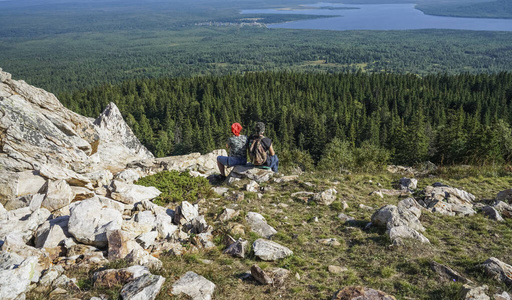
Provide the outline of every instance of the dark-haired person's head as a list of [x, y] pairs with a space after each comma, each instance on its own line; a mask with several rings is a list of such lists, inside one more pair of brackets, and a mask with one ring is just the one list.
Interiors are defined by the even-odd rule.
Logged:
[[265, 130], [265, 124], [262, 122], [257, 122], [255, 126], [255, 134], [258, 135], [263, 135], [263, 134]]

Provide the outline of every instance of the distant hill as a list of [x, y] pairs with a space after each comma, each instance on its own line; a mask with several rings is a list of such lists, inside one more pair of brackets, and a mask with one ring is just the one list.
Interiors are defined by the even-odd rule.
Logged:
[[461, 1], [457, 0], [455, 1], [448, 1], [420, 2], [417, 6], [417, 8], [427, 14], [445, 16], [468, 17], [491, 18], [512, 18], [512, 2], [507, 0], [502, 0], [490, 1], [486, 0], [472, 1]]

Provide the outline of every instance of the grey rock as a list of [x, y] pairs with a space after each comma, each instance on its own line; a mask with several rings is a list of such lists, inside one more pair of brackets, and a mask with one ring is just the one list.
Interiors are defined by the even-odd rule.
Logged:
[[148, 187], [132, 184], [127, 183], [123, 181], [118, 181], [114, 180], [112, 183], [112, 189], [111, 198], [126, 204], [132, 204], [146, 200], [150, 200], [158, 197], [161, 193], [157, 188], [153, 187]]
[[[156, 219], [156, 218], [152, 211], [148, 210], [144, 211], [142, 211], [137, 213], [135, 216], [135, 221], [141, 224], [146, 225], [154, 226]], [[171, 220], [172, 222], [172, 217]]]
[[396, 300], [395, 297], [378, 290], [373, 289], [365, 287], [357, 286], [350, 286], [336, 292], [332, 299], [333, 300]]
[[512, 298], [512, 296], [506, 292], [502, 292], [501, 294], [494, 294], [493, 296], [494, 300], [511, 300]]
[[486, 206], [482, 208], [482, 212], [485, 213], [483, 214], [493, 220], [500, 222], [503, 222], [504, 220], [498, 211], [498, 210], [491, 206]]
[[277, 243], [267, 240], [261, 239], [257, 239], [253, 244], [254, 255], [263, 260], [268, 261], [273, 261], [287, 257], [293, 254], [291, 250]]
[[380, 226], [385, 226], [388, 230], [394, 227], [401, 226], [406, 226], [418, 231], [424, 231], [425, 229], [421, 224], [418, 218], [421, 213], [422, 212], [415, 209], [411, 210], [406, 208], [407, 206], [403, 204], [399, 207], [392, 205], [387, 205], [381, 208], [372, 215], [371, 221], [373, 225]]
[[75, 239], [82, 243], [92, 245], [99, 247], [103, 247], [107, 246], [107, 231], [110, 230], [120, 229], [122, 222], [122, 216], [120, 212], [116, 210], [108, 208], [103, 208], [102, 204], [98, 199], [92, 198], [94, 199], [83, 200], [71, 209], [71, 213], [68, 225], [68, 232], [75, 237]]
[[114, 229], [110, 230], [107, 230], [108, 250], [108, 260], [113, 261], [123, 259], [136, 248], [140, 247], [134, 239], [130, 237], [130, 233], [119, 229]]
[[38, 209], [32, 212], [29, 207], [25, 207], [13, 211], [9, 211], [6, 219], [0, 221], [0, 240], [3, 240], [7, 235], [19, 233], [25, 243], [29, 242], [32, 238], [37, 228], [42, 224], [50, 217], [51, 213], [47, 209], [43, 208]]
[[272, 237], [273, 235], [277, 233], [277, 229], [276, 231], [272, 226], [268, 225], [264, 217], [260, 214], [253, 212], [249, 212], [246, 216], [246, 220], [252, 231], [263, 237], [268, 238]]
[[230, 220], [240, 215], [240, 211], [239, 210], [237, 211], [233, 209], [227, 208], [216, 218], [220, 221], [225, 222]]
[[198, 205], [193, 205], [187, 201], [183, 201], [181, 204], [176, 210], [174, 218], [174, 223], [179, 225], [179, 224], [183, 225], [188, 223], [192, 221], [194, 219], [199, 216]]
[[430, 241], [424, 236], [420, 233], [413, 229], [407, 226], [396, 226], [398, 227], [394, 227], [389, 230], [389, 234], [390, 238], [394, 245], [395, 244], [399, 245], [401, 244], [403, 239], [409, 239], [418, 240], [419, 242], [426, 243], [430, 243]]
[[127, 183], [131, 184], [140, 179], [141, 175], [139, 173], [132, 169], [128, 169], [120, 172], [115, 175], [115, 180], [119, 181], [123, 181]]
[[69, 185], [65, 180], [59, 180], [55, 181], [49, 180], [45, 186], [46, 192], [46, 196], [42, 202], [41, 206], [47, 209], [52, 212], [70, 204], [75, 197], [75, 193], [74, 192]]
[[135, 242], [134, 248], [126, 258], [127, 261], [134, 265], [141, 265], [147, 267], [151, 269], [161, 269], [162, 267], [162, 262], [158, 259], [147, 252], [139, 245]]
[[327, 206], [331, 204], [335, 201], [337, 197], [337, 193], [336, 189], [329, 189], [320, 193], [314, 194], [311, 200], [316, 202], [321, 205], [325, 205]]
[[512, 218], [512, 205], [510, 205], [502, 201], [498, 200], [492, 204], [492, 207], [502, 214], [502, 216], [508, 218]]
[[245, 187], [245, 188], [248, 192], [252, 192], [257, 193], [259, 190], [259, 184], [255, 181], [250, 181]]
[[398, 186], [400, 190], [404, 190], [409, 191], [415, 190], [417, 187], [417, 179], [413, 178], [408, 178], [404, 177], [399, 180], [399, 186]]
[[270, 285], [273, 283], [273, 279], [257, 265], [255, 263], [251, 268], [251, 274], [254, 279], [260, 283], [264, 285]]
[[339, 216], [338, 217], [341, 221], [346, 222], [352, 221], [356, 220], [352, 217], [342, 213], [341, 213], [337, 215]]
[[41, 286], [46, 287], [50, 287], [57, 278], [61, 276], [61, 275], [64, 271], [63, 267], [59, 265], [55, 265], [57, 266], [52, 266], [44, 272], [43, 276], [41, 278], [38, 283]]
[[173, 224], [173, 218], [168, 214], [164, 211], [157, 211], [155, 221], [155, 226], [156, 230], [158, 233], [158, 238], [164, 239], [168, 238], [174, 234], [178, 229], [178, 226]]
[[63, 216], [45, 222], [44, 224], [39, 227], [36, 233], [35, 242], [35, 248], [55, 248], [60, 244], [67, 238], [71, 237], [68, 231], [69, 216]]
[[474, 287], [467, 284], [463, 285], [463, 286], [461, 291], [462, 299], [469, 300], [490, 300], [490, 297], [486, 295], [487, 290], [488, 292], [488, 287], [485, 285], [478, 287]]
[[240, 238], [236, 241], [230, 244], [223, 252], [223, 253], [228, 254], [235, 257], [244, 258], [245, 256], [246, 248], [248, 244], [248, 241]]
[[117, 269], [109, 269], [100, 271], [93, 274], [93, 281], [95, 287], [110, 287], [116, 285], [123, 285], [138, 278], [142, 276], [150, 273], [148, 268], [143, 266], [136, 265], [127, 268]]
[[[53, 94], [29, 85], [25, 82], [8, 79], [4, 72], [0, 72], [2, 80], [0, 82], [0, 110], [2, 114], [0, 121], [0, 131], [2, 131], [2, 155], [0, 155], [0, 164], [3, 168], [0, 178], [0, 202], [4, 204], [20, 196], [36, 194], [41, 186], [41, 177], [53, 180], [65, 180], [71, 185], [85, 186], [92, 183], [84, 174], [102, 170], [122, 168], [130, 161], [153, 158], [152, 154], [143, 147], [130, 130], [115, 106], [112, 102], [96, 121], [79, 115], [65, 108]], [[20, 178], [22, 172], [34, 173], [31, 179]]]
[[2, 253], [0, 257], [0, 280], [0, 299], [7, 300], [16, 299], [26, 292], [32, 282], [37, 281], [40, 273], [36, 271], [38, 263], [38, 257], [30, 257], [18, 263], [12, 263], [19, 260], [19, 258], [8, 254], [7, 255]]
[[500, 191], [496, 196], [496, 200], [498, 201], [502, 201], [509, 204], [512, 204], [512, 189], [508, 189], [506, 190]]
[[144, 249], [148, 249], [151, 245], [153, 245], [155, 241], [158, 236], [158, 232], [156, 231], [152, 231], [150, 232], [144, 233], [140, 235], [136, 238], [136, 240]]
[[229, 178], [234, 178], [239, 179], [248, 178], [249, 180], [253, 180], [258, 183], [267, 182], [273, 177], [274, 173], [270, 170], [263, 169], [247, 166], [243, 166], [239, 165], [234, 167], [229, 176]]
[[425, 197], [419, 201], [420, 204], [431, 212], [435, 212], [447, 215], [456, 215], [469, 216], [477, 213], [473, 210], [473, 203], [476, 199], [475, 196], [463, 190], [447, 186], [436, 182], [434, 185], [426, 187], [423, 191]]
[[507, 285], [512, 287], [512, 266], [505, 263], [497, 259], [498, 258], [491, 257], [482, 264], [482, 266], [488, 275], [501, 281]]
[[172, 285], [172, 295], [178, 295], [182, 293], [186, 294], [194, 300], [208, 300], [212, 299], [212, 295], [216, 285], [205, 278], [191, 271], [185, 273], [181, 278]]
[[229, 190], [229, 188], [223, 187], [212, 187], [212, 190], [217, 194], [221, 196], [222, 196], [228, 192]]
[[461, 275], [460, 274], [449, 267], [438, 263], [434, 261], [431, 261], [430, 265], [432, 270], [445, 279], [450, 281], [454, 280], [453, 281], [465, 283], [472, 283], [472, 281], [465, 277]]

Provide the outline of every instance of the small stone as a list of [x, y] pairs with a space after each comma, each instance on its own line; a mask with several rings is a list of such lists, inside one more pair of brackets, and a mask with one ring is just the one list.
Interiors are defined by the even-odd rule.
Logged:
[[491, 257], [482, 264], [483, 267], [487, 274], [493, 277], [509, 286], [512, 286], [512, 266], [505, 263], [497, 259], [498, 258]]
[[337, 197], [337, 193], [336, 189], [329, 189], [325, 191], [314, 195], [311, 200], [316, 202], [321, 205], [325, 205], [327, 206], [331, 204], [335, 201]]
[[486, 206], [482, 208], [482, 212], [485, 213], [483, 214], [493, 220], [500, 222], [504, 222], [504, 220], [498, 211], [498, 210], [493, 207], [489, 206]]
[[495, 300], [510, 300], [512, 299], [511, 295], [504, 291], [502, 294], [494, 294], [493, 296]]
[[287, 257], [293, 254], [291, 250], [277, 243], [270, 241], [262, 239], [257, 239], [253, 244], [254, 255], [263, 260], [268, 261], [272, 261]]
[[247, 240], [239, 239], [233, 243], [230, 244], [223, 252], [223, 253], [231, 255], [235, 257], [244, 258], [245, 256], [245, 250], [247, 246], [248, 242]]
[[258, 183], [256, 181], [252, 181], [246, 185], [245, 188], [248, 192], [252, 192], [257, 193], [259, 191], [259, 187], [260, 187]]
[[332, 299], [333, 300], [360, 300], [358, 299], [364, 300], [368, 299], [369, 300], [396, 300], [396, 298], [381, 291], [359, 286], [357, 287], [352, 286], [350, 287], [346, 287], [340, 291], [336, 292]]
[[272, 278], [263, 271], [259, 266], [255, 264], [251, 268], [251, 274], [255, 280], [264, 285], [271, 285], [273, 282]]
[[361, 204], [360, 203], [359, 208], [367, 210], [374, 210], [374, 208], [363, 204]]
[[341, 244], [342, 243], [338, 242], [336, 238], [329, 238], [327, 239], [321, 239], [317, 240], [318, 243], [329, 246], [336, 247], [340, 246]]
[[330, 273], [337, 274], [344, 272], [348, 270], [346, 267], [337, 266], [333, 265], [329, 265], [328, 268], [328, 270]]

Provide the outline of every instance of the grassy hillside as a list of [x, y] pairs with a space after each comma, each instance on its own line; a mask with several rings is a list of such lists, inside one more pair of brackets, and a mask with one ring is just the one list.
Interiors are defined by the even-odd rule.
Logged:
[[[162, 270], [153, 272], [166, 277], [166, 283], [157, 299], [186, 299], [170, 295], [172, 284], [187, 271], [194, 271], [217, 284], [213, 299], [331, 299], [333, 293], [346, 286], [361, 285], [382, 290], [401, 299], [455, 299], [462, 286], [460, 282], [444, 281], [430, 267], [430, 262], [434, 261], [447, 265], [473, 281], [475, 286], [486, 284], [490, 287], [488, 294], [505, 291], [512, 292], [511, 288], [486, 276], [478, 265], [493, 256], [507, 263], [512, 263], [512, 252], [508, 251], [512, 237], [512, 218], [501, 224], [479, 214], [469, 217], [450, 217], [423, 211], [420, 219], [426, 230], [425, 235], [432, 243], [427, 245], [411, 242], [399, 247], [393, 246], [382, 228], [364, 229], [374, 211], [387, 204], [396, 204], [400, 199], [395, 196], [369, 196], [370, 192], [383, 188], [392, 189], [392, 183], [403, 175], [389, 173], [340, 175], [316, 172], [303, 175], [293, 182], [264, 184], [266, 190], [260, 200], [255, 193], [245, 192], [245, 199], [236, 203], [218, 196], [199, 201], [200, 208], [206, 208], [206, 219], [214, 228], [216, 248], [209, 252], [189, 253], [182, 256], [160, 256], [165, 265]], [[253, 242], [258, 236], [248, 230], [244, 217], [250, 211], [261, 213], [278, 232], [272, 239], [294, 251], [294, 256], [275, 262], [264, 262], [250, 254], [243, 260], [223, 254], [222, 237], [227, 234], [232, 223], [238, 223], [246, 226], [245, 234], [234, 235]], [[491, 174], [498, 170], [484, 169], [451, 168], [439, 170], [429, 176], [419, 178], [418, 192], [429, 184], [439, 181], [475, 194], [478, 202], [485, 203], [494, 197], [497, 192], [510, 187], [512, 183], [512, 174], [496, 177]], [[262, 268], [281, 267], [292, 271], [283, 288], [262, 286], [244, 275], [254, 263]], [[69, 271], [69, 276], [78, 277], [82, 292], [72, 295], [83, 299], [105, 293], [115, 300], [121, 287], [116, 285], [109, 290], [92, 288], [91, 276], [95, 270], [80, 270]], [[321, 206], [290, 195], [295, 192], [304, 191], [318, 192], [333, 187], [338, 190], [338, 200], [329, 206]], [[232, 207], [242, 212], [241, 216], [226, 224], [215, 220], [225, 207]], [[340, 244], [336, 246], [320, 244], [319, 239], [335, 238]], [[355, 221], [347, 223], [337, 218], [340, 213], [353, 217]], [[339, 273], [327, 271], [330, 265], [347, 268]], [[29, 294], [30, 299], [46, 299], [47, 294]], [[231, 187], [231, 191], [244, 192], [243, 188]], [[348, 203], [348, 209], [343, 209], [342, 201]], [[109, 267], [123, 266], [121, 261]]]

